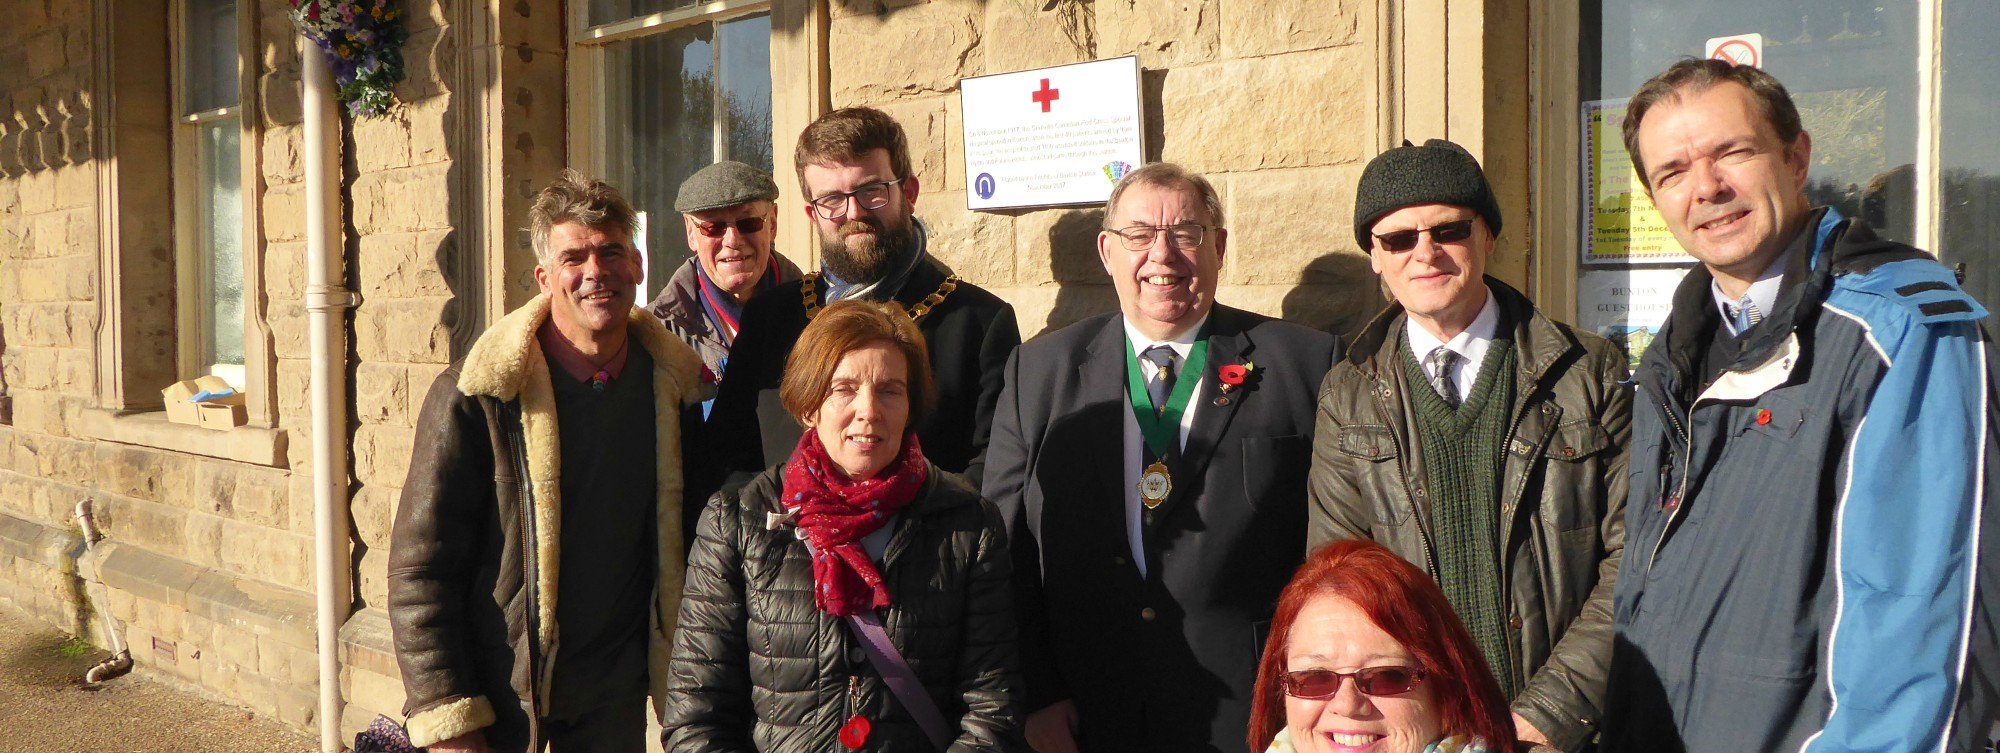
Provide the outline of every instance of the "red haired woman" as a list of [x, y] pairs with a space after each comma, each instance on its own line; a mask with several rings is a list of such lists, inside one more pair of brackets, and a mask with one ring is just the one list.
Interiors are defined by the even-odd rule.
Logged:
[[1277, 753], [1439, 753], [1514, 750], [1517, 744], [1506, 702], [1474, 642], [1435, 583], [1427, 575], [1376, 542], [1349, 539], [1313, 551], [1280, 596], [1259, 667], [1249, 733], [1250, 750]]

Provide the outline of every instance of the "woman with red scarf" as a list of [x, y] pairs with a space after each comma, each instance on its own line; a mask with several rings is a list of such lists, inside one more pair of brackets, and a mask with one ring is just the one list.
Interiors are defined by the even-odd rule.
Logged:
[[997, 511], [968, 482], [927, 462], [913, 432], [929, 412], [933, 389], [924, 339], [907, 314], [894, 304], [844, 300], [821, 309], [792, 351], [779, 389], [782, 403], [807, 429], [789, 461], [713, 498], [702, 515], [689, 561], [667, 684], [668, 707], [663, 716], [665, 748], [674, 752], [1023, 751], [1016, 700], [1016, 638], [1004, 528]]

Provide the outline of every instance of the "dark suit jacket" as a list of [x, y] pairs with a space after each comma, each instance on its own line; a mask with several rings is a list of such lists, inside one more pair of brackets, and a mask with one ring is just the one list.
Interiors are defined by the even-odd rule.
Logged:
[[[1212, 309], [1208, 366], [1171, 494], [1145, 524], [1146, 577], [1132, 564], [1125, 522], [1123, 423], [1127, 412], [1124, 329], [1120, 314], [1094, 317], [1023, 345], [1006, 366], [1007, 385], [996, 410], [983, 492], [1007, 517], [1015, 564], [1029, 710], [1070, 698], [1078, 707], [1082, 751], [1241, 751], [1256, 665], [1276, 597], [1301, 561], [1307, 514], [1306, 490], [1317, 389], [1341, 348], [1327, 333], [1218, 305]], [[1220, 365], [1254, 362], [1253, 378], [1218, 407]]]
[[[746, 304], [728, 367], [701, 437], [687, 451], [689, 508], [700, 510], [710, 495], [726, 483], [739, 483], [789, 459], [803, 429], [783, 408], [777, 393], [787, 357], [808, 323], [799, 282], [791, 282], [759, 294]], [[1002, 367], [1021, 340], [1012, 306], [980, 287], [962, 280], [951, 294], [917, 323], [927, 342], [937, 405], [918, 435], [925, 456], [942, 469], [962, 474], [977, 485], [993, 409], [1003, 385]], [[913, 270], [893, 299], [908, 308], [933, 293], [948, 275], [934, 260], [927, 258]], [[826, 285], [822, 277], [816, 293], [823, 300]]]

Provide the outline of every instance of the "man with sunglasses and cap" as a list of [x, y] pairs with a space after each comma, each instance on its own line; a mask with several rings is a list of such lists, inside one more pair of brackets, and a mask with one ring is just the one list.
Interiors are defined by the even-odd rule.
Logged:
[[682, 215], [688, 248], [694, 253], [674, 273], [647, 309], [701, 356], [705, 367], [704, 380], [713, 384], [725, 373], [729, 352], [739, 330], [744, 304], [756, 294], [801, 277], [797, 266], [772, 251], [776, 233], [778, 188], [768, 173], [741, 162], [721, 161], [698, 170], [680, 185], [674, 209]]
[[1611, 601], [1622, 550], [1632, 396], [1625, 356], [1605, 340], [1549, 319], [1518, 291], [1484, 274], [1501, 227], [1501, 209], [1476, 159], [1456, 143], [1437, 139], [1390, 149], [1368, 164], [1358, 186], [1353, 228], [1393, 302], [1358, 334], [1346, 357], [1329, 372], [1320, 394], [1310, 485], [1309, 546], [1350, 538], [1375, 539], [1433, 575], [1472, 634], [1510, 701], [1521, 738], [1572, 751], [1590, 744], [1603, 707], [1612, 636]]
[[821, 269], [756, 296], [744, 307], [740, 335], [731, 350], [731, 363], [707, 422], [702, 465], [708, 476], [689, 485], [693, 494], [705, 495], [789, 459], [802, 429], [780, 402], [777, 388], [793, 345], [810, 321], [827, 303], [852, 298], [899, 303], [926, 337], [936, 388], [936, 408], [923, 426], [914, 427], [926, 457], [943, 469], [978, 480], [994, 405], [1001, 390], [1003, 365], [1020, 340], [1013, 308], [998, 297], [953, 273], [931, 254], [932, 245], [956, 242], [932, 235], [928, 226], [913, 215], [921, 181], [912, 171], [907, 139], [899, 123], [878, 109], [857, 107], [835, 110], [810, 123], [801, 134], [793, 156], [806, 200], [799, 208], [818, 242]]

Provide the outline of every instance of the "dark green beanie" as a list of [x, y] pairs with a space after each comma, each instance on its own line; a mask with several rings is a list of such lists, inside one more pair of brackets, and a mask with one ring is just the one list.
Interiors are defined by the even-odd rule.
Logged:
[[1377, 156], [1366, 167], [1357, 188], [1354, 216], [1355, 239], [1363, 252], [1372, 250], [1372, 226], [1383, 217], [1406, 206], [1434, 203], [1465, 207], [1478, 213], [1495, 236], [1501, 232], [1501, 215], [1495, 196], [1476, 159], [1460, 145], [1444, 139], [1431, 139], [1418, 147], [1408, 141]]

